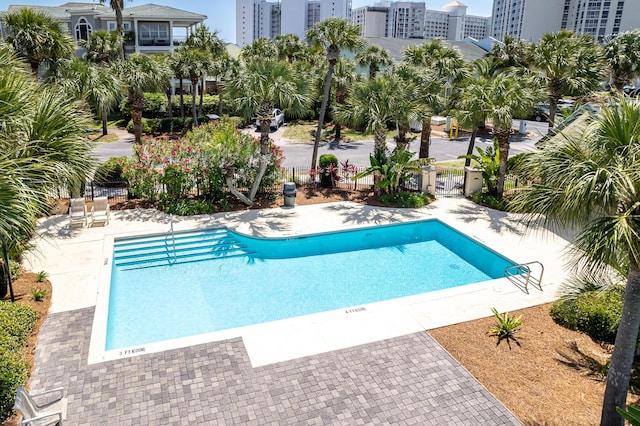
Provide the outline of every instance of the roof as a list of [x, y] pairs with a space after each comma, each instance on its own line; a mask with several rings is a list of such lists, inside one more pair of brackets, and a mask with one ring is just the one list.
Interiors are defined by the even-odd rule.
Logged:
[[[392, 59], [396, 62], [401, 62], [404, 58], [404, 51], [407, 47], [412, 46], [420, 45], [430, 41], [426, 39], [405, 39], [391, 38], [369, 37], [365, 37], [368, 43], [386, 49], [389, 53]], [[443, 45], [457, 49], [467, 61], [471, 62], [477, 59], [482, 58], [486, 55], [486, 51], [473, 43], [461, 41], [442, 40]]]
[[[9, 5], [8, 12], [11, 12], [25, 8], [30, 8], [36, 11], [44, 12], [53, 17], [62, 21], [69, 21], [72, 14], [84, 13], [98, 16], [102, 19], [115, 19], [115, 12], [109, 7], [101, 3], [68, 2], [59, 6], [41, 6], [19, 5]], [[206, 20], [207, 16], [171, 7], [152, 4], [145, 4], [140, 6], [128, 7], [123, 8], [123, 17], [125, 20], [134, 18], [150, 20], [165, 20], [188, 21], [194, 23], [200, 22]]]
[[[206, 15], [199, 14], [171, 7], [153, 4], [139, 5], [141, 6], [128, 7], [123, 10], [123, 19], [131, 19], [135, 18], [139, 19], [160, 20], [189, 20], [197, 22], [207, 19]], [[115, 12], [110, 10], [108, 12], [102, 15], [102, 16], [115, 19]]]

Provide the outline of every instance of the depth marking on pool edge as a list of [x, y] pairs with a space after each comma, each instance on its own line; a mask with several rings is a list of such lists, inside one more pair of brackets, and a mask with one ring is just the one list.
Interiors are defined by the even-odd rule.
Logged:
[[364, 307], [356, 307], [358, 308], [349, 309], [344, 312], [348, 314], [355, 313], [364, 311], [367, 309]]
[[140, 348], [126, 349], [128, 350], [119, 351], [119, 356], [122, 356], [133, 355], [133, 354], [145, 352], [146, 348], [144, 347], [138, 347]]

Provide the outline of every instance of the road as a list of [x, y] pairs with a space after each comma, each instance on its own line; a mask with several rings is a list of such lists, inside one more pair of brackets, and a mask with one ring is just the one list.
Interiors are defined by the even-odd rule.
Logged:
[[[369, 156], [373, 151], [373, 140], [357, 142], [324, 143], [319, 146], [318, 156], [327, 153], [334, 154], [340, 162], [348, 161], [357, 166], [369, 166]], [[303, 166], [310, 166], [313, 144], [292, 143], [282, 139], [286, 125], [276, 131], [272, 131], [271, 136], [275, 143], [281, 146], [286, 158], [283, 163], [284, 167]], [[439, 135], [433, 135], [429, 155], [439, 161], [455, 160], [461, 155], [465, 155], [468, 146], [469, 138], [465, 137], [457, 140], [449, 140]], [[546, 133], [548, 124], [531, 121], [526, 121], [527, 129], [527, 136], [517, 135], [511, 138], [510, 155], [515, 155], [522, 152], [528, 152], [534, 149], [534, 144]], [[94, 152], [99, 162], [103, 162], [114, 156], [132, 156], [133, 136], [121, 132], [119, 142], [97, 143]], [[476, 138], [476, 145], [484, 149], [492, 144], [492, 138]], [[415, 153], [419, 148], [419, 140], [415, 140], [410, 144], [409, 149]], [[396, 146], [392, 139], [387, 143], [390, 150]], [[249, 128], [244, 131], [253, 134], [258, 135], [254, 128]], [[514, 128], [518, 129], [520, 124], [519, 120], [514, 120]]]

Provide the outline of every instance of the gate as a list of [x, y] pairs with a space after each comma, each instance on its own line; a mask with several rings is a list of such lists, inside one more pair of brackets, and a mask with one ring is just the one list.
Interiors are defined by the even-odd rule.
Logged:
[[454, 168], [449, 169], [444, 167], [436, 166], [436, 197], [453, 197], [462, 195], [464, 186], [464, 169]]

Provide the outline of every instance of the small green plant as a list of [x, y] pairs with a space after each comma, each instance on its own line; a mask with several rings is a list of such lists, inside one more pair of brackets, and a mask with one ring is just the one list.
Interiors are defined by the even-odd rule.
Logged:
[[43, 301], [45, 298], [47, 294], [47, 290], [46, 289], [34, 288], [31, 293], [34, 300], [37, 301]]
[[627, 409], [626, 411], [620, 408], [621, 407], [616, 407], [616, 410], [619, 415], [629, 422], [630, 425], [635, 426], [640, 426], [640, 407], [632, 405], [627, 405]]
[[522, 324], [521, 315], [514, 317], [509, 315], [509, 312], [500, 313], [494, 308], [491, 309], [496, 319], [496, 322], [493, 327], [489, 331], [490, 334], [498, 337], [498, 344], [505, 339], [510, 346], [510, 340], [514, 340], [517, 344], [514, 334]]
[[36, 274], [36, 281], [39, 282], [44, 282], [48, 277], [48, 273], [44, 271], [41, 271]]
[[402, 208], [419, 208], [431, 202], [431, 195], [414, 192], [401, 191], [397, 193], [387, 193], [380, 196], [381, 203], [386, 206], [392, 206]]

